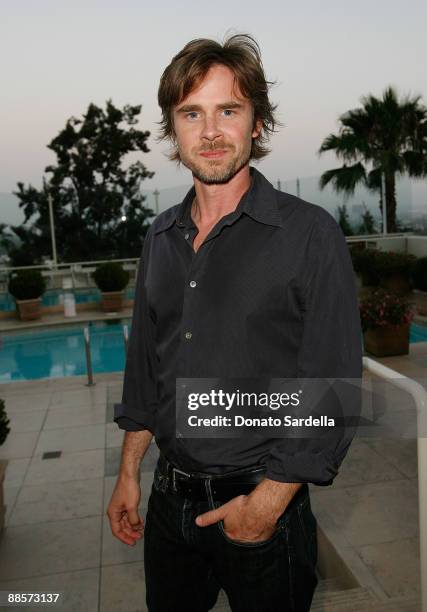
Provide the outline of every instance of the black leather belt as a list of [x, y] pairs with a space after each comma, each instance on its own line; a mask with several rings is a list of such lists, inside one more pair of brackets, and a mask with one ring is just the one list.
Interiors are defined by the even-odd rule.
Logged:
[[225, 502], [239, 495], [247, 495], [254, 489], [256, 485], [264, 479], [266, 469], [265, 465], [254, 466], [253, 468], [247, 468], [219, 475], [214, 474], [194, 473], [185, 472], [176, 467], [167, 460], [165, 456], [161, 452], [158, 462], [158, 469], [160, 474], [166, 481], [166, 490], [183, 497], [198, 500], [206, 500], [209, 496], [208, 491], [210, 488], [213, 498]]

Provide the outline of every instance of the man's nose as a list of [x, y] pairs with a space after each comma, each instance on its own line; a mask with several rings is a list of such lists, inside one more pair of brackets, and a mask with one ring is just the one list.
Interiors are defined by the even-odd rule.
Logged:
[[206, 116], [203, 125], [201, 134], [201, 138], [208, 139], [206, 140], [212, 141], [221, 136], [222, 136], [222, 132], [218, 124], [216, 117], [212, 116]]

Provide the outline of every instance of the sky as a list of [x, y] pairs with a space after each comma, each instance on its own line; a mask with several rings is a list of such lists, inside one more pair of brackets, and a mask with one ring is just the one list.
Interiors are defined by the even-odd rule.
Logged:
[[213, 38], [221, 41], [226, 33], [245, 32], [255, 36], [261, 48], [264, 66], [268, 79], [277, 83], [271, 88], [271, 99], [279, 105], [279, 118], [285, 125], [272, 139], [272, 153], [257, 166], [272, 182], [316, 175], [338, 164], [332, 152], [319, 158], [317, 151], [324, 137], [337, 130], [339, 114], [359, 105], [361, 96], [371, 93], [380, 96], [385, 87], [391, 84], [404, 94], [421, 94], [427, 105], [427, 79], [425, 65], [427, 53], [427, 3], [413, 0], [404, 3], [393, 0], [328, 1], [308, 0], [303, 3], [269, 0], [263, 2], [218, 0], [214, 2], [109, 0], [2, 0], [0, 4], [0, 51], [1, 73], [0, 118], [0, 192], [12, 192], [18, 181], [40, 187], [45, 166], [56, 160], [46, 146], [64, 126], [69, 117], [83, 115], [91, 101], [101, 107], [110, 97], [116, 106], [142, 104], [139, 127], [152, 133], [147, 143], [151, 151], [139, 157], [156, 176], [144, 182], [144, 190], [164, 189], [191, 183], [191, 174], [184, 168], [180, 169], [166, 158], [167, 145], [155, 141], [161, 112], [156, 102], [160, 76], [174, 55], [190, 40], [197, 38]]

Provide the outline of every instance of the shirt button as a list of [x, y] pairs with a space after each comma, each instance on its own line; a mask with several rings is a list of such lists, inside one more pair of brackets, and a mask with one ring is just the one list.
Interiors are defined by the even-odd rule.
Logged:
[[186, 240], [188, 240], [190, 235], [189, 233], [186, 233], [185, 236], [184, 236]]
[[188, 331], [185, 333], [185, 337], [187, 340], [191, 339], [192, 335], [192, 333]]
[[189, 282], [190, 286], [191, 287], [193, 288], [197, 286], [197, 282], [193, 280]]

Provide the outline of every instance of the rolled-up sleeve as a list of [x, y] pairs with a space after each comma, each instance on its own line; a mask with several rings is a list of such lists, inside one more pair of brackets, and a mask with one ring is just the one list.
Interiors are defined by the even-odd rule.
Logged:
[[155, 324], [151, 317], [148, 305], [144, 280], [148, 263], [149, 244], [151, 239], [150, 229], [145, 238], [137, 274], [131, 329], [127, 350], [122, 397], [122, 402], [114, 405], [114, 420], [120, 428], [129, 431], [136, 431], [147, 429], [155, 434], [155, 416], [158, 403], [157, 394], [157, 367], [155, 347]]
[[267, 478], [283, 482], [309, 482], [320, 485], [331, 484], [356, 432], [361, 406], [362, 348], [362, 339], [354, 272], [345, 238], [339, 226], [328, 213], [324, 212], [314, 222], [307, 247], [305, 268], [301, 275], [301, 283], [303, 327], [302, 339], [298, 353], [298, 379], [307, 385], [310, 389], [323, 388], [325, 392], [315, 397], [313, 391], [309, 405], [304, 408], [304, 416], [311, 412], [333, 417], [339, 423], [338, 427], [327, 428], [315, 437], [291, 437], [283, 439], [273, 446], [267, 460]]

